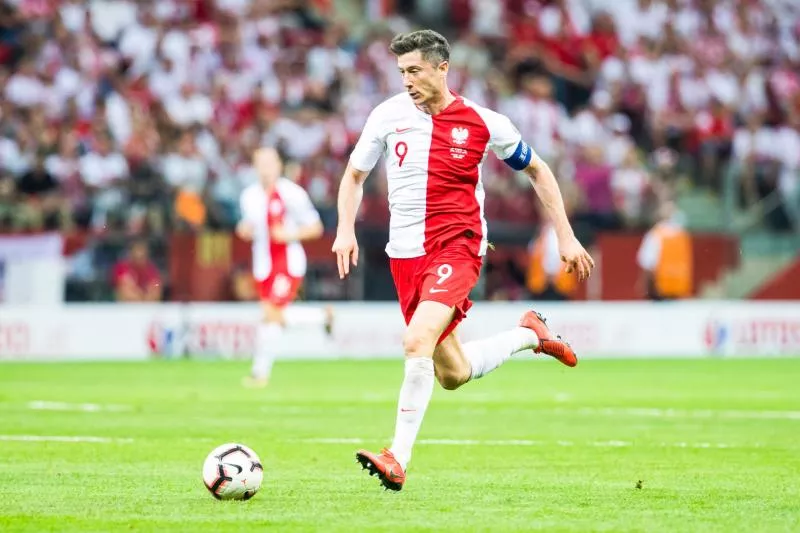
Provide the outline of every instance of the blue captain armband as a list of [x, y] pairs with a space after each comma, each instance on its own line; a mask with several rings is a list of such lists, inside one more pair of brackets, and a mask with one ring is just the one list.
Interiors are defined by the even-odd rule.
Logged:
[[526, 168], [529, 164], [532, 158], [533, 152], [529, 145], [524, 140], [520, 140], [513, 154], [509, 157], [503, 160], [510, 167], [515, 170], [520, 171]]

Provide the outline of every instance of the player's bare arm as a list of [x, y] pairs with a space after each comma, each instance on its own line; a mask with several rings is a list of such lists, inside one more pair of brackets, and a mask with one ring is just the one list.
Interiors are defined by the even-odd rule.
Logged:
[[320, 221], [315, 222], [298, 228], [292, 231], [287, 231], [285, 226], [278, 226], [271, 230], [270, 234], [270, 238], [276, 242], [282, 243], [307, 241], [316, 239], [322, 236], [324, 228]]
[[566, 270], [570, 272], [576, 271], [580, 280], [585, 280], [591, 273], [594, 266], [593, 259], [576, 238], [565, 211], [563, 200], [558, 184], [553, 173], [547, 164], [534, 155], [524, 171], [529, 177], [539, 198], [550, 218], [554, 223], [558, 239], [561, 258], [567, 265]]
[[350, 265], [357, 266], [359, 251], [355, 233], [355, 222], [357, 211], [363, 197], [363, 184], [369, 173], [353, 168], [349, 162], [341, 180], [338, 197], [338, 219], [337, 234], [331, 251], [336, 254], [339, 274], [341, 279], [348, 275], [350, 270]]
[[245, 220], [240, 220], [235, 229], [236, 235], [241, 239], [245, 241], [252, 241], [253, 237], [254, 229], [252, 225], [249, 221]]

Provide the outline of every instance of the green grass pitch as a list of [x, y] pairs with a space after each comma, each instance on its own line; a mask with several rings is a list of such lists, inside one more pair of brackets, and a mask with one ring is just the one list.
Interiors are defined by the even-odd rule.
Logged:
[[[0, 531], [187, 531], [535, 531], [703, 531], [800, 531], [800, 359], [674, 360], [586, 361], [571, 370], [551, 360], [513, 362], [454, 393], [437, 388], [423, 426], [405, 489], [399, 493], [386, 492], [355, 464], [354, 453], [361, 446], [375, 449], [387, 444], [393, 430], [396, 396], [402, 376], [401, 361], [278, 362], [270, 389], [257, 391], [240, 388], [245, 362], [160, 361], [143, 363], [0, 364]], [[204, 457], [215, 445], [236, 440], [255, 448], [265, 464], [263, 489], [249, 502], [217, 502], [206, 491], [199, 476]], [[77, 437], [71, 442], [49, 437]]]

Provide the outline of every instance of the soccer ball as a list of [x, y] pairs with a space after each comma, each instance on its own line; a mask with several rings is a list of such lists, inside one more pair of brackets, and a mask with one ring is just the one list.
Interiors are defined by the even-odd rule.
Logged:
[[259, 490], [263, 479], [263, 469], [260, 459], [254, 451], [245, 445], [234, 443], [228, 443], [217, 447], [208, 454], [203, 466], [203, 480], [206, 487], [215, 498], [222, 500], [248, 500]]

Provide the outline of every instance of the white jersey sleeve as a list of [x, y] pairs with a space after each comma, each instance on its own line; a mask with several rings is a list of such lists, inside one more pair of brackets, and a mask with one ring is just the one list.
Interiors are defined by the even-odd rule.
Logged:
[[255, 225], [258, 222], [259, 210], [259, 190], [257, 185], [252, 185], [247, 187], [241, 192], [239, 204], [240, 210], [240, 219]]
[[382, 107], [378, 106], [372, 111], [368, 117], [365, 125], [353, 151], [350, 156], [350, 163], [356, 169], [365, 172], [371, 171], [374, 167], [386, 148], [385, 137], [383, 130]]
[[535, 155], [530, 147], [524, 142], [520, 133], [507, 116], [465, 100], [465, 103], [477, 111], [489, 131], [490, 137], [487, 145], [495, 154], [499, 158], [517, 170], [524, 168]]
[[488, 109], [489, 113], [484, 118], [490, 133], [489, 146], [499, 159], [503, 160], [507, 159], [513, 155], [522, 139], [520, 132], [512, 123], [508, 117], [492, 111]]
[[287, 187], [286, 191], [287, 197], [285, 200], [286, 209], [288, 217], [298, 226], [308, 226], [320, 222], [320, 216], [317, 210], [314, 206], [307, 192], [301, 187], [296, 185], [292, 187]]

